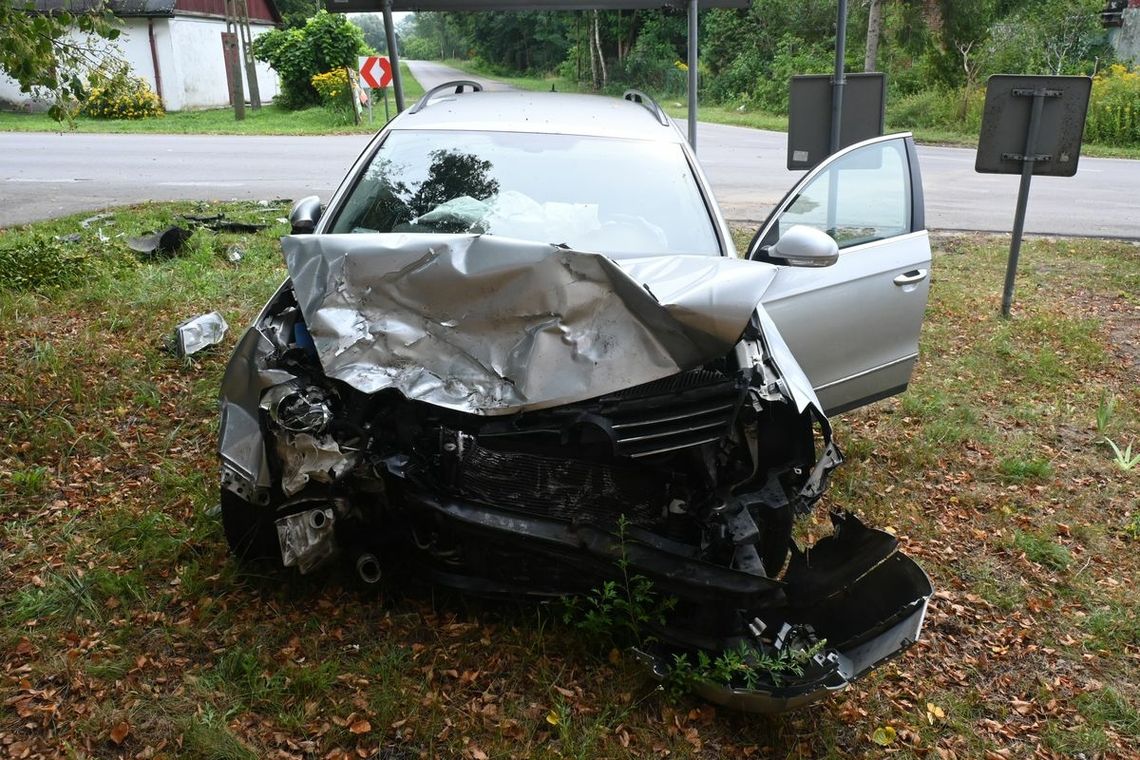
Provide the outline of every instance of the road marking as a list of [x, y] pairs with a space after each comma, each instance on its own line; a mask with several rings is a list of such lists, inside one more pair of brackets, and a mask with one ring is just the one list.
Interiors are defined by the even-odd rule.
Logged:
[[171, 187], [244, 187], [246, 183], [238, 181], [169, 181], [156, 183], [157, 185]]
[[4, 180], [8, 182], [27, 183], [42, 183], [46, 184], [61, 183], [74, 183], [84, 181], [90, 181], [90, 179], [82, 178], [17, 178], [11, 177]]

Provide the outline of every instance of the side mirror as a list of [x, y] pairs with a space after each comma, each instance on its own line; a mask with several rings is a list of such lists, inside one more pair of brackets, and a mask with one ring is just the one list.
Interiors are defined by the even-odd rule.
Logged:
[[770, 249], [769, 256], [784, 260], [791, 266], [810, 267], [824, 267], [832, 265], [838, 260], [838, 246], [835, 240], [825, 233], [813, 227], [805, 225], [794, 225], [784, 233]]
[[322, 215], [323, 209], [319, 196], [313, 195], [298, 200], [293, 206], [289, 216], [292, 234], [312, 234]]

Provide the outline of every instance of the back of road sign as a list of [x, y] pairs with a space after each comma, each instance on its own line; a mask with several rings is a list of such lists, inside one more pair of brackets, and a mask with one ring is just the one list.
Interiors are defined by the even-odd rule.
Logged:
[[[831, 75], [798, 75], [792, 77], [790, 85], [787, 166], [789, 170], [810, 169], [830, 155], [830, 131], [833, 90]], [[845, 76], [845, 93], [843, 98], [839, 149], [884, 134], [885, 75], [881, 73], [852, 73]]]
[[1021, 174], [1028, 130], [1035, 92], [1043, 90], [1045, 97], [1034, 148], [1033, 174], [1043, 176], [1072, 176], [1076, 173], [1092, 80], [1086, 76], [994, 75], [988, 81], [975, 168], [980, 173]]

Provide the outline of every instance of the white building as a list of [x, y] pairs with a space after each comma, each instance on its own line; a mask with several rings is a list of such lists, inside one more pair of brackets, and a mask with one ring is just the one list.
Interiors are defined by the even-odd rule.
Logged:
[[[133, 74], [146, 80], [159, 96], [168, 111], [231, 106], [230, 89], [223, 40], [226, 34], [225, 0], [107, 0], [106, 6], [120, 19], [121, 34], [113, 44], [130, 66]], [[281, 18], [272, 0], [247, 0], [253, 38], [280, 25]], [[47, 107], [21, 91], [19, 85], [0, 70], [0, 109]], [[257, 81], [262, 104], [278, 95], [278, 75], [266, 63], [256, 62]], [[36, 0], [36, 10], [45, 11], [67, 8], [78, 11], [92, 4], [91, 0]], [[250, 98], [244, 63], [240, 67], [245, 97]]]

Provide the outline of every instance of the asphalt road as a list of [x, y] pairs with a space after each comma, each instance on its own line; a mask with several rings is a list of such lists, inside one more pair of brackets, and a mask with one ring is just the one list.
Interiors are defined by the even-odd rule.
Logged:
[[[206, 200], [296, 198], [313, 193], [328, 198], [369, 138], [361, 135], [311, 137], [59, 134], [51, 133], [0, 133], [0, 226], [145, 200], [201, 199]], [[1140, 161], [1083, 158], [1074, 178], [1034, 178], [1026, 229], [1032, 233], [1118, 236], [1140, 239]], [[784, 170], [786, 137], [781, 133], [702, 123], [698, 135], [699, 157], [729, 220], [760, 222], [800, 174]], [[929, 228], [1008, 231], [1012, 224], [1018, 177], [975, 174], [972, 149], [920, 147]], [[411, 62], [412, 70], [425, 88], [445, 79], [473, 77], [433, 63]]]

